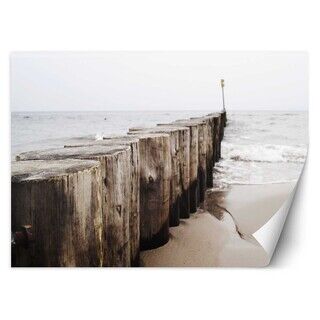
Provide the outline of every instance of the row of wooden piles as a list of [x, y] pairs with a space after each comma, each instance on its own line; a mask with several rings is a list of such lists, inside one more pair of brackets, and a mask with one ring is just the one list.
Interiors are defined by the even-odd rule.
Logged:
[[[181, 219], [186, 219], [195, 212], [204, 199], [205, 189], [213, 186], [213, 168], [215, 163], [221, 156], [220, 148], [226, 122], [226, 113], [214, 113], [203, 117], [181, 120], [148, 128], [131, 128], [126, 136], [116, 137], [107, 136], [102, 140], [97, 141], [87, 138], [80, 138], [67, 141], [61, 148], [22, 153], [12, 164], [12, 226], [13, 238], [19, 234], [23, 241], [16, 241], [12, 247], [12, 266], [139, 266], [139, 251], [154, 248], [165, 244], [169, 239], [169, 227], [178, 226]], [[32, 227], [26, 231], [27, 225]]]

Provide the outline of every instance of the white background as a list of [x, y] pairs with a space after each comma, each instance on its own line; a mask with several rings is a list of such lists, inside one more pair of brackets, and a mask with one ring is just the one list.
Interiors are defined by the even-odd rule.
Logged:
[[[288, 319], [292, 318], [319, 319], [319, 310], [318, 306], [320, 281], [319, 227], [320, 223], [319, 198], [319, 118], [320, 56], [316, 1], [210, 1], [120, 1], [58, 1], [17, 1], [1, 1], [0, 14], [0, 41], [1, 155], [0, 175], [1, 179], [0, 262], [0, 314], [2, 319], [87, 319], [110, 318], [171, 319], [175, 317], [189, 319]], [[310, 54], [310, 133], [311, 139], [308, 163], [281, 241], [271, 266], [261, 269], [134, 269], [129, 270], [87, 269], [14, 269], [10, 269], [10, 227], [9, 102], [9, 52], [17, 50], [103, 50], [120, 50], [124, 49], [239, 50], [308, 50]]]

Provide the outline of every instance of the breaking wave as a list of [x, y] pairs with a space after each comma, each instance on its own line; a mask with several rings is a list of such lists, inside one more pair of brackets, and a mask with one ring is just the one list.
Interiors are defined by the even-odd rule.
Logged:
[[226, 142], [222, 142], [222, 151], [223, 159], [230, 160], [248, 162], [273, 162], [277, 163], [282, 162], [304, 163], [306, 158], [307, 150], [306, 146], [298, 145], [294, 146], [282, 145], [260, 144], [250, 144], [236, 145]]

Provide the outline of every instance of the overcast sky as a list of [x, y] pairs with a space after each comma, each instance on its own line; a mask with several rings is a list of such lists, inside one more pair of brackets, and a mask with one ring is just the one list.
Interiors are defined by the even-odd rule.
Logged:
[[226, 108], [236, 110], [260, 110], [264, 109], [283, 110], [306, 110], [308, 105], [308, 58], [306, 53], [299, 52], [176, 52], [114, 52], [84, 53], [61, 52], [13, 53], [11, 57], [11, 111], [54, 111], [87, 110], [209, 110], [221, 108], [221, 98], [220, 77], [225, 79]]

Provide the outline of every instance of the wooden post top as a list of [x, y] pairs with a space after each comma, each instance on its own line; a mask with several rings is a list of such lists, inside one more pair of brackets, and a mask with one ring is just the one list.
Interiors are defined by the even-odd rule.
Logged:
[[204, 124], [208, 123], [205, 121], [208, 120], [203, 117], [193, 117], [189, 119], [191, 120], [190, 121], [194, 122], [198, 124]]
[[214, 116], [213, 116], [205, 115], [207, 116], [193, 117], [189, 118], [192, 120], [205, 120], [203, 121], [209, 120], [214, 118]]
[[165, 133], [158, 133], [139, 131], [134, 131], [132, 132], [128, 132], [128, 135], [132, 135], [136, 137], [140, 140], [143, 140], [153, 138], [169, 137], [169, 134]]
[[114, 136], [110, 137], [107, 137], [102, 140], [86, 139], [82, 138], [78, 139], [71, 139], [67, 141], [66, 142], [64, 146], [66, 148], [74, 147], [87, 146], [114, 146], [116, 145], [121, 146], [126, 145], [130, 145], [133, 143], [138, 143], [139, 139], [133, 136]]
[[204, 119], [187, 119], [185, 120], [176, 120], [176, 121], [172, 123], [175, 124], [180, 124], [186, 126], [194, 125], [195, 126], [200, 124], [204, 124], [205, 126], [206, 122]]
[[205, 116], [207, 116], [217, 118], [217, 117], [221, 117], [221, 115], [225, 112], [216, 112], [214, 113], [210, 113]]
[[135, 137], [131, 135], [104, 135], [103, 138], [103, 140], [108, 141], [112, 140], [112, 141], [129, 142], [133, 141], [135, 142], [139, 140]]
[[189, 130], [190, 129], [186, 127], [172, 126], [158, 125], [155, 127], [137, 127], [129, 128], [129, 134], [133, 132], [142, 132], [155, 133], [159, 133], [176, 132], [185, 130]]
[[197, 124], [188, 119], [184, 119], [186, 120], [177, 120], [171, 123], [162, 124], [157, 124], [157, 126], [164, 127], [185, 127], [189, 128], [192, 127], [196, 127], [197, 125]]
[[99, 168], [100, 164], [98, 161], [90, 160], [68, 159], [64, 160], [37, 160], [31, 161], [13, 161], [11, 165], [11, 182], [21, 182], [35, 180], [43, 180], [60, 177], [73, 173], [94, 168], [94, 167]]
[[16, 158], [18, 161], [21, 160], [56, 160], [69, 158], [84, 159], [94, 159], [100, 156], [110, 155], [130, 150], [130, 146], [118, 145], [113, 146], [99, 145], [91, 145], [87, 146], [82, 146], [70, 148], [65, 148], [49, 149], [36, 151], [32, 151], [19, 154]]

